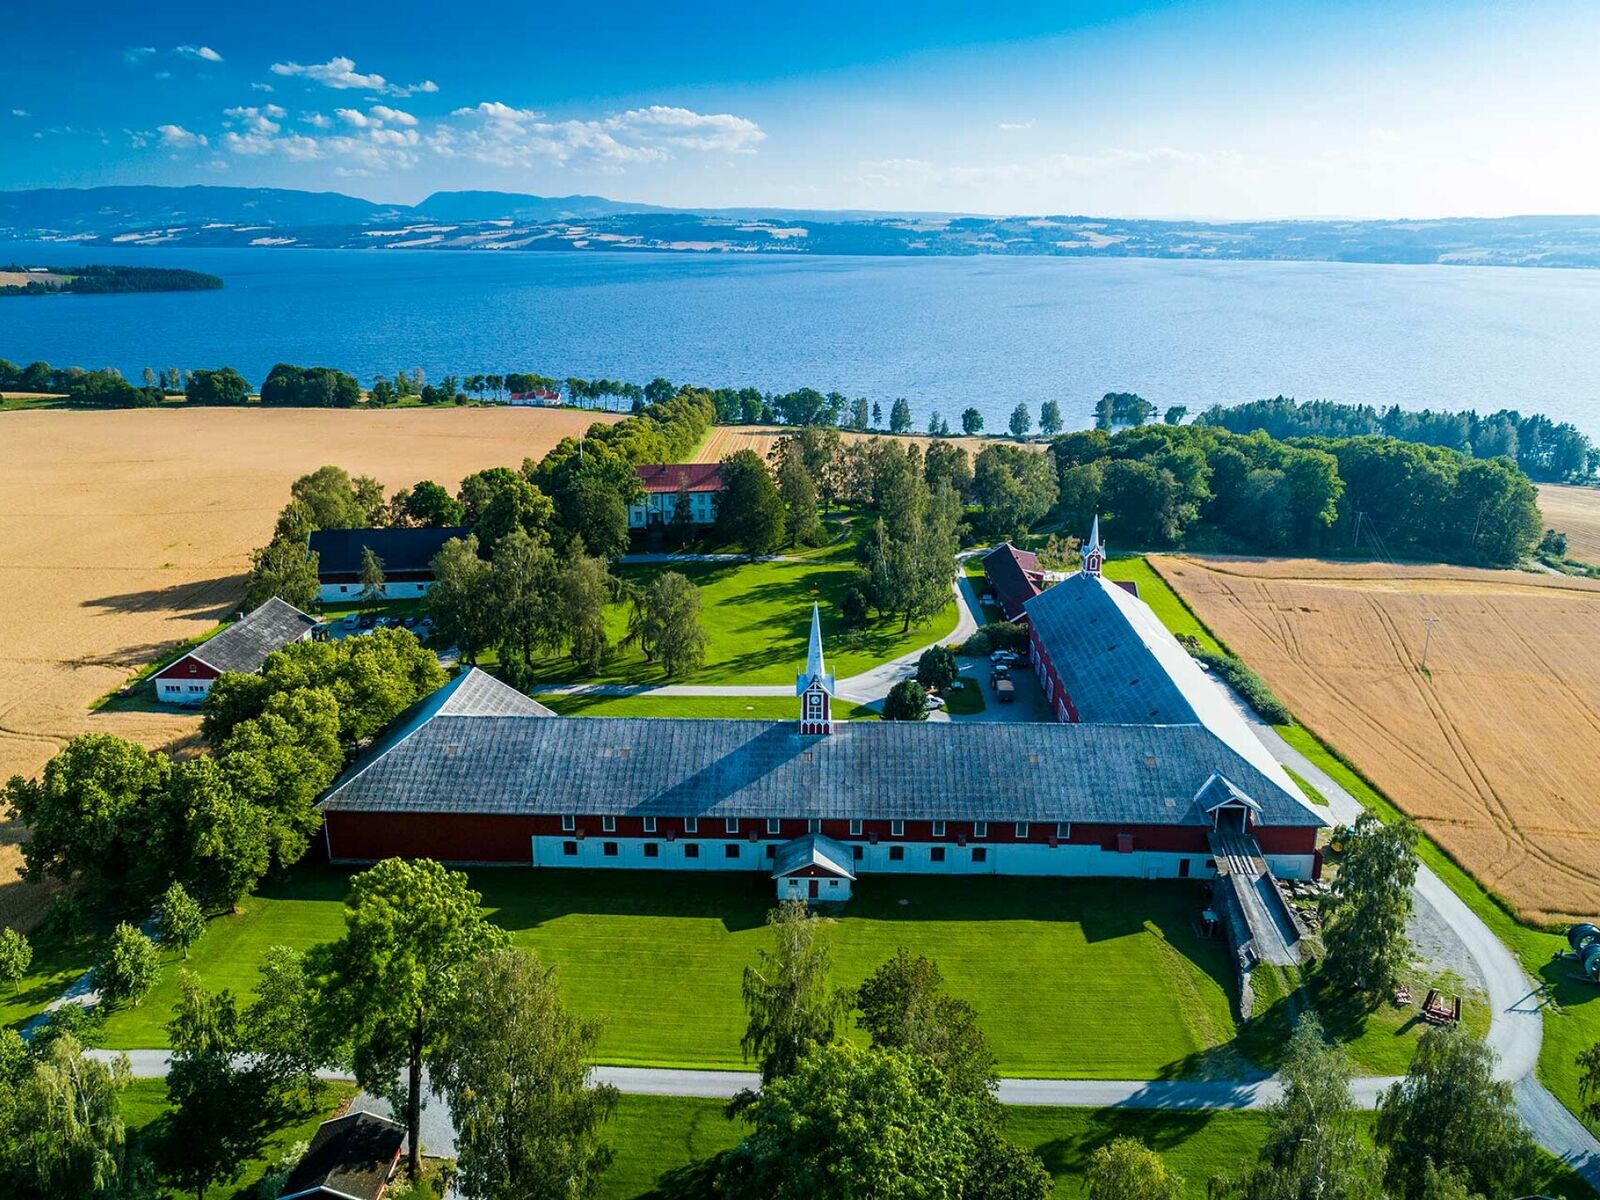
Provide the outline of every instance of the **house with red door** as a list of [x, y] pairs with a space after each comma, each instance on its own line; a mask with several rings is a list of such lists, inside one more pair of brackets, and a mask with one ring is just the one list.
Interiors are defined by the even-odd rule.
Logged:
[[[366, 862], [393, 856], [562, 868], [761, 872], [783, 896], [842, 900], [862, 878], [893, 873], [1150, 878], [1204, 877], [1217, 872], [1216, 834], [1238, 835], [1277, 876], [1308, 879], [1319, 871], [1316, 835], [1325, 823], [1231, 705], [1136, 596], [1101, 581], [1097, 536], [1079, 574], [1029, 601], [1030, 607], [1058, 595], [1034, 627], [1042, 637], [1056, 721], [1034, 723], [838, 721], [831, 714], [836, 684], [824, 661], [820, 614], [814, 606], [806, 664], [796, 677], [797, 720], [562, 717], [482, 672], [470, 669], [403, 716], [321, 799], [326, 854], [335, 862]], [[1074, 659], [1054, 639], [1059, 624], [1077, 627]]]
[[259, 671], [268, 655], [292, 643], [309, 638], [319, 623], [317, 619], [274, 597], [156, 673], [153, 678], [157, 700], [165, 703], [194, 705], [203, 704], [216, 680], [225, 672], [252, 674]]

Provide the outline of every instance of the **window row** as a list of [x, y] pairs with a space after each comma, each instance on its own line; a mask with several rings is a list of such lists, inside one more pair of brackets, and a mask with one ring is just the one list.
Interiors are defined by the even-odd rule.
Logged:
[[[780, 836], [782, 832], [782, 820], [777, 818], [767, 818], [764, 822], [766, 835]], [[735, 835], [741, 833], [741, 818], [724, 818], [723, 825], [725, 833]], [[1032, 826], [1027, 821], [1014, 824], [1014, 836], [1019, 839], [1029, 838]], [[938, 839], [947, 836], [947, 821], [932, 821], [931, 836]], [[575, 832], [577, 828], [577, 816], [565, 814], [561, 819], [562, 832]], [[890, 837], [905, 837], [905, 822], [901, 820], [890, 820]], [[864, 820], [852, 818], [848, 824], [849, 836], [863, 836]], [[699, 833], [699, 818], [687, 817], [682, 820], [684, 832], [690, 834]], [[617, 817], [604, 815], [601, 819], [603, 832], [612, 833], [617, 831]], [[646, 815], [642, 820], [644, 833], [656, 833], [658, 829], [658, 818]], [[979, 839], [988, 836], [988, 822], [973, 822], [972, 836]], [[1070, 822], [1058, 822], [1055, 827], [1057, 837], [1063, 839], [1070, 837]], [[808, 833], [822, 833], [823, 822], [819, 819], [808, 819], [806, 823]]]
[[[723, 844], [723, 858], [731, 860], [742, 858], [743, 843], [731, 842]], [[697, 842], [680, 843], [684, 859], [697, 859], [701, 857], [701, 847]], [[929, 848], [929, 862], [942, 863], [947, 862], [947, 850], [955, 848], [936, 846]], [[614, 858], [620, 855], [620, 843], [613, 841], [606, 841], [601, 844], [602, 857]], [[652, 859], [660, 857], [660, 842], [647, 842], [642, 844], [643, 857]], [[580, 842], [568, 840], [562, 843], [562, 856], [575, 857], [580, 854]], [[900, 845], [888, 846], [888, 857], [891, 862], [905, 862], [905, 847]], [[970, 862], [987, 863], [987, 847], [970, 847]], [[853, 859], [860, 862], [864, 857], [864, 847], [853, 846]], [[767, 846], [765, 856], [768, 860], [775, 857], [776, 847]]]

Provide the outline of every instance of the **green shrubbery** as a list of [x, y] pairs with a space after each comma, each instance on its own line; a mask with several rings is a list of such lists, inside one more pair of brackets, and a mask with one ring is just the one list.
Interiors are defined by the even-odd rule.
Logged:
[[1257, 714], [1270, 724], [1285, 724], [1293, 722], [1292, 713], [1260, 677], [1241, 660], [1229, 654], [1201, 648], [1192, 638], [1185, 638], [1185, 642], [1192, 655], [1207, 665], [1249, 704]]

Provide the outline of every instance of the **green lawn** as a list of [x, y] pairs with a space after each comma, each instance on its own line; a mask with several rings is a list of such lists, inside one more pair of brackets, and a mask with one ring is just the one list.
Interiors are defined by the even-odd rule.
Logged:
[[[1192, 1074], [1229, 1055], [1236, 1028], [1230, 1014], [1230, 972], [1221, 943], [1196, 939], [1190, 925], [1201, 902], [1200, 885], [1138, 882], [1107, 889], [1102, 881], [970, 878], [957, 889], [939, 878], [873, 878], [829, 927], [838, 985], [853, 986], [903, 944], [938, 961], [952, 990], [977, 1006], [1007, 1075], [1155, 1078]], [[577, 1010], [607, 1019], [599, 1055], [606, 1062], [739, 1068], [743, 1017], [739, 994], [741, 971], [769, 941], [762, 922], [773, 903], [769, 881], [757, 875], [504, 870], [475, 871], [474, 880], [499, 923], [560, 968], [566, 993]], [[305, 948], [339, 933], [346, 872], [302, 867], [287, 884], [266, 888], [236, 916], [214, 920], [187, 965], [210, 986], [248, 995], [265, 949], [277, 942]], [[106, 1022], [106, 1042], [115, 1047], [160, 1046], [176, 995], [178, 962], [168, 957], [157, 987], [139, 1008], [117, 1012]]]
[[[804, 664], [812, 603], [820, 602], [828, 665], [839, 678], [852, 675], [947, 636], [955, 628], [957, 613], [954, 597], [939, 614], [902, 632], [900, 620], [873, 620], [864, 629], [846, 628], [838, 619], [838, 605], [854, 574], [853, 542], [846, 542], [799, 554], [793, 561], [750, 563], [698, 563], [616, 567], [617, 576], [642, 585], [669, 569], [684, 574], [699, 588], [708, 647], [704, 665], [691, 675], [672, 682], [773, 684], [792, 683], [796, 671]], [[648, 663], [636, 649], [619, 654], [596, 676], [581, 675], [565, 657], [551, 656], [540, 663], [539, 682], [665, 683], [660, 666]], [[620, 642], [627, 630], [628, 606], [613, 603], [606, 614], [612, 638]]]
[[[261, 1147], [244, 1166], [242, 1173], [231, 1187], [213, 1187], [207, 1194], [212, 1199], [254, 1200], [257, 1183], [276, 1159], [295, 1143], [309, 1141], [317, 1126], [347, 1104], [357, 1091], [352, 1084], [332, 1083], [326, 1087], [321, 1104], [315, 1109], [306, 1108], [272, 1121], [264, 1132]], [[168, 1134], [169, 1124], [165, 1116], [169, 1112], [165, 1080], [137, 1079], [121, 1095], [121, 1111], [128, 1128], [130, 1142], [142, 1137], [153, 1153], [159, 1140]], [[178, 1193], [163, 1188], [164, 1195], [174, 1196]]]
[[948, 713], [957, 716], [970, 716], [985, 712], [986, 704], [982, 681], [976, 673], [961, 675], [960, 680], [964, 685], [959, 689], [942, 693], [946, 702]]
[[[1153, 1111], [1051, 1107], [1011, 1107], [1006, 1110], [1006, 1136], [1038, 1154], [1055, 1180], [1055, 1196], [1062, 1199], [1082, 1197], [1087, 1164], [1094, 1150], [1118, 1137], [1135, 1137], [1160, 1153], [1169, 1166], [1184, 1178], [1184, 1200], [1206, 1200], [1209, 1179], [1245, 1169], [1258, 1153], [1268, 1131], [1267, 1115], [1258, 1111]], [[721, 1101], [671, 1097], [623, 1096], [603, 1136], [616, 1155], [600, 1189], [605, 1200], [660, 1199], [701, 1194], [683, 1186], [705, 1169], [706, 1159], [736, 1144], [746, 1127], [725, 1118]], [[1561, 1200], [1592, 1200], [1594, 1193], [1565, 1166], [1548, 1157], [1538, 1191]], [[1368, 1113], [1360, 1119], [1370, 1131], [1375, 1118]]]
[[[545, 694], [538, 697], [539, 701], [562, 715], [616, 717], [671, 717], [773, 720], [795, 720], [799, 712], [797, 699], [786, 696], [627, 696]], [[879, 719], [879, 714], [867, 706], [835, 701], [832, 710], [835, 719], [854, 720]]]

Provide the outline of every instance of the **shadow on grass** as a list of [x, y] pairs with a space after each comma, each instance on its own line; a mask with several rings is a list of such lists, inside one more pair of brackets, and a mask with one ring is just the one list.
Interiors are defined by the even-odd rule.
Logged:
[[1189, 1141], [1207, 1128], [1215, 1118], [1215, 1111], [1101, 1109], [1090, 1114], [1084, 1128], [1069, 1135], [1044, 1142], [1033, 1148], [1053, 1176], [1083, 1177], [1094, 1151], [1120, 1137], [1134, 1137], [1156, 1152], [1168, 1151]]

